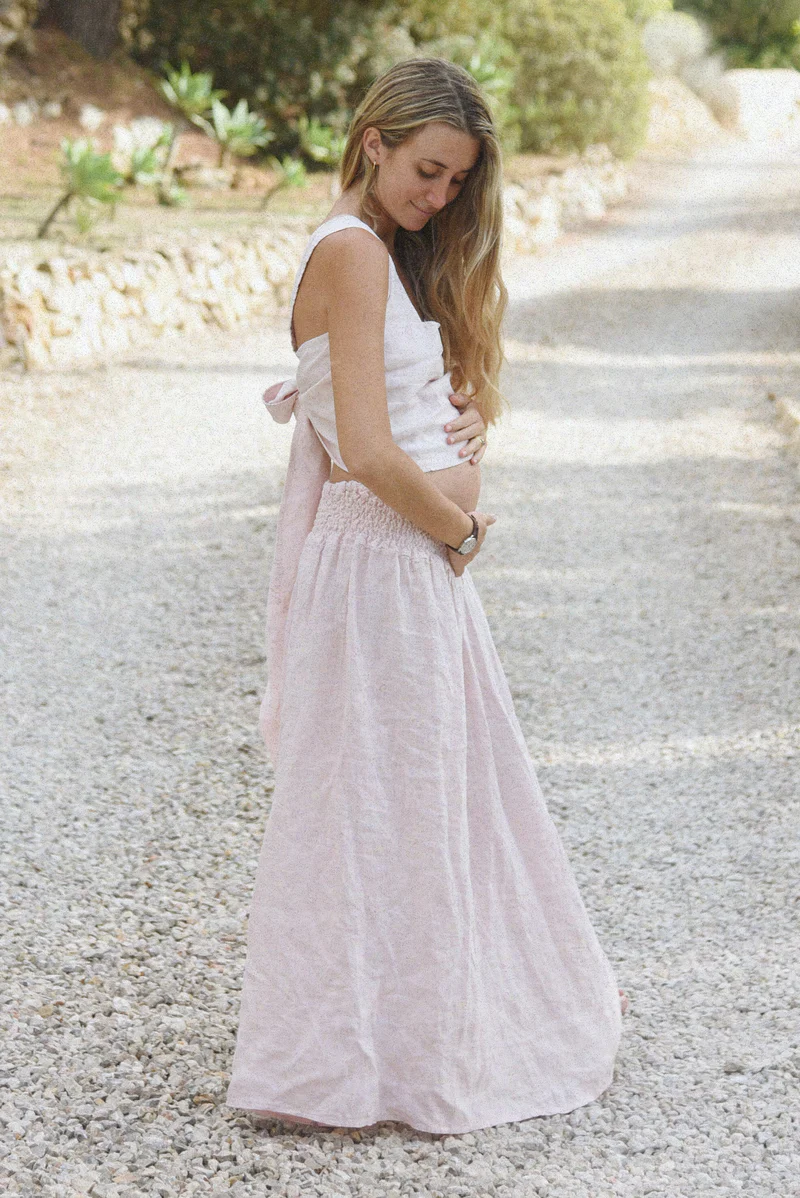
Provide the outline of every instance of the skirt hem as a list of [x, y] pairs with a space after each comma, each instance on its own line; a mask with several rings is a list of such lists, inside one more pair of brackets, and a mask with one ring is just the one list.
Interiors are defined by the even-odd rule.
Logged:
[[[411, 1121], [411, 1117], [404, 1117], [398, 1114], [382, 1114], [371, 1118], [357, 1119], [352, 1116], [337, 1120], [320, 1109], [299, 1111], [284, 1111], [285, 1116], [309, 1119], [336, 1127], [359, 1129], [386, 1122], [401, 1123], [416, 1131], [437, 1135], [458, 1135], [512, 1123], [524, 1122], [530, 1119], [569, 1113], [596, 1100], [609, 1089], [615, 1079], [613, 1065], [610, 1074], [600, 1087], [594, 1086], [582, 1098], [544, 1104], [542, 1108], [531, 1111], [529, 1107], [522, 1112], [496, 1115], [479, 1115], [472, 1119], [467, 1119], [455, 1126], [442, 1127], [423, 1126], [425, 1120]], [[252, 1114], [260, 1110], [276, 1109], [284, 1105], [277, 1101], [266, 1099], [262, 1102], [243, 1103], [226, 1100], [226, 1106]]]

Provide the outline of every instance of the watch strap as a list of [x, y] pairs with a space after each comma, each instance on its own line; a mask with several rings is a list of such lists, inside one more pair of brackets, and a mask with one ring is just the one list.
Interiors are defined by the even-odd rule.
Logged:
[[[465, 537], [464, 541], [468, 540], [470, 536], [474, 536], [477, 542], [479, 534], [479, 526], [475, 515], [471, 513], [465, 513], [471, 516], [470, 517], [473, 525], [472, 532]], [[447, 547], [451, 549], [455, 552], [459, 552], [460, 547], [453, 547], [446, 543], [445, 543]]]

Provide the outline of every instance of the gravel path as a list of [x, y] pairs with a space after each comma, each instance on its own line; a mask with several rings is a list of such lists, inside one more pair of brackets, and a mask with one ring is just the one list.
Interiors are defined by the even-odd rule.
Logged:
[[95, 374], [5, 379], [3, 400], [12, 410], [0, 489], [11, 569], [3, 576], [7, 918], [3, 935], [7, 1035], [1, 1112], [8, 1194], [126, 1198], [214, 1195], [515, 1196], [788, 1196], [800, 1172], [798, 998], [797, 817], [800, 752], [800, 500], [796, 467], [783, 455], [767, 392], [797, 394], [800, 377], [797, 158], [784, 151], [732, 146], [684, 162], [640, 160], [633, 197], [604, 224], [511, 268], [507, 385], [515, 411], [490, 438], [482, 506], [499, 518], [474, 569], [544, 788], [599, 934], [631, 999], [615, 1083], [599, 1102], [566, 1115], [444, 1138], [385, 1123], [362, 1134], [254, 1127], [222, 1103], [233, 1044], [247, 907], [269, 801], [270, 775], [257, 736], [267, 562], [291, 431], [266, 420], [257, 396], [293, 366], [283, 328], [176, 348]]

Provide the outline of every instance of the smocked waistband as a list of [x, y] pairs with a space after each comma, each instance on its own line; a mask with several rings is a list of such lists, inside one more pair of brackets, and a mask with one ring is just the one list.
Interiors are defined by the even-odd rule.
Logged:
[[386, 504], [366, 486], [357, 480], [347, 480], [340, 482], [324, 482], [311, 536], [340, 536], [382, 544], [409, 555], [422, 555], [447, 560], [447, 550], [443, 543], [430, 536]]

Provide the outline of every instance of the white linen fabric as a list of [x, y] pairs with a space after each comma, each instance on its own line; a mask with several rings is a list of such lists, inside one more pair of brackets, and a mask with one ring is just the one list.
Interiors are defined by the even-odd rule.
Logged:
[[[442, 339], [438, 322], [422, 320], [405, 290], [393, 262], [389, 256], [389, 284], [387, 300], [384, 346], [387, 403], [393, 440], [426, 472], [462, 464], [467, 459], [459, 457], [462, 442], [448, 444], [442, 428], [455, 414], [449, 397], [453, 390], [450, 374], [444, 370]], [[298, 361], [296, 379], [301, 405], [330, 457], [341, 469], [348, 470], [340, 455], [336, 431], [328, 336], [324, 333], [302, 343], [296, 351]], [[342, 214], [324, 222], [311, 235], [295, 278], [291, 300], [291, 312], [307, 264], [313, 251], [323, 238], [345, 227], [360, 227], [379, 240], [368, 224], [349, 214]]]

